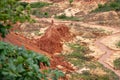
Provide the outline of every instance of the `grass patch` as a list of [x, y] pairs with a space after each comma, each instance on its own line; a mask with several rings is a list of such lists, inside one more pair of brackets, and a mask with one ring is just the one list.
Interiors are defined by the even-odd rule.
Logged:
[[42, 7], [51, 5], [51, 3], [43, 2], [35, 2], [30, 4], [32, 8], [42, 8]]
[[64, 14], [63, 14], [59, 16], [55, 16], [55, 18], [65, 20], [78, 21], [82, 20], [82, 18], [78, 18], [73, 16], [71, 17], [69, 17]]
[[115, 59], [113, 63], [114, 63], [114, 65], [115, 69], [116, 69], [120, 70], [120, 58], [116, 59]]
[[[52, 3], [42, 2], [32, 2], [34, 3], [30, 3], [30, 4], [31, 8], [41, 8], [47, 6], [52, 5]], [[28, 5], [29, 3], [25, 2], [21, 2], [20, 4], [24, 6]]]
[[[79, 79], [88, 80], [119, 80], [118, 76], [114, 75], [116, 74], [111, 71], [107, 69], [101, 64], [97, 61], [95, 60], [93, 60], [93, 58], [89, 56], [87, 56], [90, 50], [87, 48], [78, 44], [68, 44], [73, 51], [74, 52], [67, 54], [63, 55], [61, 55], [65, 57], [65, 61], [66, 59], [69, 63], [70, 62], [76, 66], [80, 69], [84, 68], [85, 67], [91, 69], [88, 71], [86, 71], [81, 74], [76, 72], [77, 73], [71, 73], [71, 77], [70, 80], [81, 80]], [[96, 71], [96, 73], [98, 72], [99, 73], [99, 71], [100, 71], [107, 73], [102, 75], [96, 74], [95, 75], [95, 72], [96, 69], [100, 69], [101, 70]]]
[[113, 10], [120, 11], [120, 1], [115, 1], [113, 2], [105, 3], [104, 5], [100, 4], [98, 4], [98, 8], [92, 11], [93, 12], [102, 12], [109, 11]]
[[35, 17], [44, 18], [42, 17], [46, 18], [50, 17], [49, 13], [47, 12], [42, 12], [39, 10], [35, 10], [37, 9], [33, 10], [32, 9], [31, 14], [37, 16]]

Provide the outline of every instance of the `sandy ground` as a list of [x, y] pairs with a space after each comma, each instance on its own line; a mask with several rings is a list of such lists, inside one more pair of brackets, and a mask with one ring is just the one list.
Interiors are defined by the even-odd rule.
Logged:
[[111, 37], [111, 35], [103, 39], [101, 42], [102, 43], [109, 47], [111, 49], [116, 50], [120, 50], [120, 48], [116, 47], [116, 45], [120, 40], [120, 34], [115, 34], [117, 35], [112, 35]]

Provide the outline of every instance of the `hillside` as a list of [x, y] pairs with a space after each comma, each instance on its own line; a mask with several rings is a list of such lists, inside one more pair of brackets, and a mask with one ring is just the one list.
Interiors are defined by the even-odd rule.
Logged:
[[[24, 46], [26, 49], [35, 51], [35, 52], [43, 54], [49, 57], [51, 66], [49, 67], [52, 69], [57, 69], [62, 71], [65, 75], [64, 77], [59, 79], [60, 80], [120, 80], [120, 67], [119, 63], [116, 69], [115, 63], [116, 65], [115, 60], [120, 58], [120, 5], [120, 1], [116, 0], [112, 2], [108, 0], [73, 0], [73, 2], [68, 2], [71, 0], [22, 0], [21, 3], [23, 5], [30, 4], [31, 6], [31, 10], [30, 17], [35, 21], [31, 23], [29, 22], [20, 23], [16, 23], [4, 40], [5, 42], [9, 42], [15, 45], [20, 46]], [[44, 70], [45, 66], [43, 66]]]

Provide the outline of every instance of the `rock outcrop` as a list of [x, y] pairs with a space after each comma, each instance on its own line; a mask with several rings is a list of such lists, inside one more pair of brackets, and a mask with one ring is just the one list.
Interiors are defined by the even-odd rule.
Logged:
[[38, 40], [38, 45], [40, 49], [45, 51], [49, 53], [58, 53], [62, 51], [62, 42], [65, 41], [69, 40], [70, 39], [70, 35], [69, 28], [65, 25], [53, 25], [51, 26], [47, 29], [45, 34], [39, 39]]

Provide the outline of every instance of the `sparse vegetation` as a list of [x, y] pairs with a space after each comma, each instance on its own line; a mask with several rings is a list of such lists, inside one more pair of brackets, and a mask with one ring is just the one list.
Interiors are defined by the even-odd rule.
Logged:
[[[0, 80], [57, 80], [65, 78], [64, 80], [69, 77], [69, 79], [67, 80], [119, 80], [118, 76], [120, 75], [118, 74], [113, 73], [120, 69], [120, 58], [117, 59], [113, 61], [114, 67], [116, 70], [113, 72], [105, 67], [104, 67], [106, 63], [107, 59], [103, 59], [104, 56], [100, 57], [99, 56], [98, 52], [99, 54], [102, 46], [104, 49], [104, 45], [110, 47], [104, 43], [104, 39], [98, 39], [102, 37], [108, 39], [112, 37], [112, 35], [109, 36], [111, 37], [106, 38], [113, 30], [113, 32], [117, 33], [118, 32], [116, 27], [110, 27], [112, 28], [105, 27], [106, 25], [102, 26], [96, 25], [96, 23], [103, 24], [107, 24], [107, 21], [109, 24], [113, 24], [112, 19], [114, 19], [115, 18], [114, 22], [119, 22], [118, 17], [119, 19], [120, 4], [120, 0], [109, 0], [107, 3], [103, 4], [98, 4], [98, 8], [92, 11], [93, 12], [102, 12], [106, 11], [115, 10], [117, 14], [116, 13], [114, 18], [111, 17], [112, 14], [114, 16], [114, 13], [106, 14], [103, 17], [101, 14], [96, 15], [96, 13], [90, 14], [88, 14], [89, 10], [93, 9], [96, 4], [95, 2], [90, 4], [90, 5], [83, 2], [81, 9], [76, 9], [81, 6], [79, 5], [79, 1], [75, 1], [74, 6], [73, 3], [74, 0], [68, 0], [68, 5], [64, 4], [61, 4], [66, 0], [51, 0], [50, 2], [54, 1], [53, 2], [53, 3], [37, 1], [39, 2], [32, 2], [28, 3], [26, 2], [22, 2], [19, 0], [0, 0], [0, 40], [7, 41], [5, 42], [0, 41]], [[61, 54], [61, 56], [56, 56], [60, 52], [62, 51], [62, 45], [64, 45], [64, 41], [67, 43], [67, 39], [66, 38], [70, 38], [71, 41], [63, 47], [65, 48], [65, 52], [72, 52], [65, 54]], [[45, 55], [46, 54], [50, 56], [51, 63], [54, 65], [50, 65], [49, 58], [44, 56], [44, 55], [36, 53], [36, 52], [40, 52], [42, 51], [46, 51]], [[37, 17], [35, 23], [28, 23], [34, 21], [29, 17], [33, 15]], [[23, 45], [27, 48], [15, 46], [9, 43], [6, 42], [8, 41], [17, 45]], [[57, 19], [61, 19], [60, 22], [64, 24], [60, 25], [57, 23]], [[111, 50], [109, 48], [105, 48], [102, 53], [106, 52], [107, 54], [107, 50]], [[119, 49], [120, 47], [120, 40], [117, 44], [113, 44], [116, 45]], [[59, 70], [63, 70], [68, 76], [64, 76], [63, 72]], [[71, 15], [67, 14], [67, 10], [71, 11]], [[68, 25], [72, 27], [66, 27], [64, 27], [64, 25]], [[51, 20], [52, 19], [55, 14], [56, 21], [55, 19]], [[76, 69], [75, 72], [71, 73], [73, 69]], [[62, 20], [66, 20], [67, 23], [62, 22]], [[85, 17], [86, 18], [84, 21], [80, 21]], [[100, 60], [100, 64], [96, 59], [96, 58]], [[6, 36], [10, 31], [10, 34], [5, 38]], [[66, 65], [70, 62], [73, 64]], [[109, 58], [109, 55], [107, 55], [106, 58]], [[58, 14], [61, 13], [65, 13], [61, 15]], [[55, 46], [56, 47], [51, 47], [51, 45]], [[30, 49], [35, 51], [26, 50]], [[12, 26], [16, 26], [14, 27], [12, 29]], [[69, 28], [71, 33], [69, 33]], [[107, 31], [112, 31], [110, 32], [108, 33]], [[64, 40], [62, 39], [64, 38], [66, 39]], [[91, 49], [92, 51], [88, 50]], [[81, 0], [80, 3], [82, 3]], [[78, 21], [82, 22], [76, 22]], [[45, 43], [45, 45], [42, 44]], [[52, 18], [47, 18], [50, 17]], [[103, 29], [100, 28], [102, 27]], [[55, 37], [54, 39], [52, 38]], [[82, 45], [79, 44], [81, 43]], [[84, 45], [86, 46], [81, 46]], [[63, 50], [64, 53], [64, 48]], [[91, 53], [90, 55], [88, 54]], [[58, 69], [55, 68], [57, 67]]]
[[55, 16], [55, 18], [65, 20], [78, 21], [82, 20], [81, 19], [73, 16], [71, 17], [65, 16], [67, 15], [63, 14], [59, 16]]
[[115, 1], [113, 2], [113, 1], [108, 3], [102, 4], [98, 4], [98, 8], [92, 11], [93, 12], [103, 12], [113, 10], [120, 11], [120, 1]]
[[[30, 4], [31, 8], [40, 8], [51, 5], [51, 3], [43, 2], [33, 2], [35, 3], [30, 3]], [[25, 2], [23, 2], [19, 3], [23, 6], [25, 6], [29, 4], [29, 3]]]
[[31, 8], [42, 8], [42, 7], [51, 5], [51, 3], [43, 2], [35, 2], [30, 4], [31, 6]]
[[47, 12], [42, 12], [39, 10], [33, 10], [32, 9], [31, 14], [36, 16], [37, 17], [42, 18], [43, 17], [47, 18], [50, 17], [49, 13]]
[[115, 59], [113, 63], [114, 63], [114, 65], [115, 69], [119, 69], [120, 71], [120, 58], [116, 58], [118, 59]]
[[[119, 80], [119, 78], [111, 71], [107, 69], [102, 65], [93, 58], [90, 56], [86, 56], [87, 53], [88, 55], [89, 49], [85, 47], [78, 44], [68, 44], [71, 48], [73, 51], [74, 52], [64, 55], [63, 55], [68, 62], [70, 62], [79, 68], [79, 69], [86, 68], [90, 69], [91, 70], [83, 71], [83, 73], [79, 74], [81, 73], [72, 73], [71, 76], [73, 76], [69, 79], [72, 80], [82, 79], [87, 80], [111, 80], [109, 79], [114, 80]], [[97, 73], [97, 71], [100, 71], [101, 71], [101, 76], [100, 73]], [[96, 72], [96, 68], [97, 70]]]

